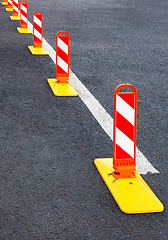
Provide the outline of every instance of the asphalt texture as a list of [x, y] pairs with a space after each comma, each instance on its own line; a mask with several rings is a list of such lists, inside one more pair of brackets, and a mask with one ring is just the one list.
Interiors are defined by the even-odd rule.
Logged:
[[96, 239], [168, 239], [167, 223], [168, 219], [167, 208], [167, 163], [168, 150], [167, 146], [168, 134], [168, 36], [168, 1], [146, 0], [137, 1], [133, 0], [90, 0], [83, 1], [75, 0], [48, 1], [40, 0], [29, 0], [29, 21], [32, 21], [32, 13], [36, 10], [43, 11], [43, 36], [55, 50], [55, 35], [60, 30], [67, 30], [70, 36], [70, 68], [101, 104], [112, 117], [113, 107], [113, 95], [115, 87], [122, 83], [131, 83], [136, 87], [138, 94], [138, 110], [137, 145], [152, 165], [161, 173], [142, 175], [144, 179], [164, 205], [165, 209], [162, 213], [128, 215], [121, 212], [93, 163], [95, 158], [112, 157], [112, 142], [79, 97], [55, 97], [52, 92], [47, 82], [47, 78], [55, 78], [55, 66], [49, 56], [33, 56], [28, 49], [32, 42], [32, 34], [18, 34], [16, 29], [19, 25], [19, 21], [11, 21], [9, 17], [11, 13], [5, 11], [5, 7], [0, 5], [0, 46], [1, 120], [1, 239]]

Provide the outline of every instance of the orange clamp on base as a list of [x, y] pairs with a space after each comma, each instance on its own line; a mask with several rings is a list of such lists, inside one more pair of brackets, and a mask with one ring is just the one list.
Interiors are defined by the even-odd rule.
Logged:
[[56, 79], [47, 79], [48, 82], [55, 96], [77, 96], [78, 94], [69, 82], [69, 35], [67, 32], [63, 31], [59, 31], [56, 35]]
[[47, 51], [42, 47], [43, 35], [43, 30], [42, 17], [42, 13], [39, 11], [34, 11], [33, 14], [33, 45], [35, 46], [28, 46], [29, 49], [33, 55], [48, 55]]
[[[137, 96], [136, 89], [132, 85], [128, 84], [123, 84], [118, 86], [115, 90], [114, 97], [114, 112], [113, 135], [113, 158], [95, 159], [94, 162], [99, 172], [106, 184], [118, 205], [122, 211], [128, 214], [144, 213], [161, 212], [164, 210], [164, 206], [155, 195], [139, 174], [136, 170], [136, 124], [137, 102]], [[132, 92], [122, 92], [118, 91], [122, 88], [126, 88], [132, 89]]]

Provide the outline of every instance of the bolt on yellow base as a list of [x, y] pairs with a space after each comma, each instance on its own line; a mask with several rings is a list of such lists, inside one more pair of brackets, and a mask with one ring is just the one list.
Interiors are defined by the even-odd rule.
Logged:
[[17, 29], [19, 33], [23, 33], [28, 34], [32, 33], [28, 28], [24, 28], [18, 27]]
[[42, 47], [40, 47], [28, 46], [29, 49], [33, 55], [48, 55], [47, 51]]
[[95, 159], [95, 161], [94, 162], [99, 172], [106, 184], [114, 198], [121, 210], [122, 211], [128, 214], [147, 213], [157, 212], [161, 212], [165, 209], [163, 205], [155, 195], [146, 183], [142, 178], [137, 171], [133, 171], [136, 177], [134, 178], [127, 178], [117, 179], [111, 174], [114, 170], [112, 166], [112, 158], [103, 158], [101, 159]]
[[5, 10], [9, 12], [13, 12], [13, 8], [6, 8]]
[[69, 82], [67, 83], [58, 83], [56, 79], [47, 79], [48, 82], [55, 96], [78, 96], [77, 92], [75, 90]]
[[19, 20], [21, 19], [17, 16], [10, 16], [10, 19], [13, 20]]

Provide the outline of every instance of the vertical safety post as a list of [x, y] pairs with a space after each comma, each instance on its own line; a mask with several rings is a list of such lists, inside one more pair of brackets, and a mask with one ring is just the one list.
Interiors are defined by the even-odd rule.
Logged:
[[17, 28], [17, 29], [19, 33], [31, 33], [31, 31], [27, 28], [28, 22], [28, 5], [26, 0], [22, 0], [20, 3], [20, 24], [22, 26]]
[[61, 31], [56, 34], [56, 76], [57, 82], [63, 83], [67, 83], [67, 82], [69, 79], [69, 35], [68, 33], [64, 31]]
[[[137, 103], [137, 93], [135, 87], [129, 84], [122, 84], [117, 86], [114, 93], [114, 111], [113, 134], [113, 158], [105, 158], [95, 159], [94, 162], [99, 172], [106, 184], [118, 205], [122, 211], [128, 214], [147, 213], [158, 212], [162, 212], [164, 208], [163, 204], [159, 200], [152, 191], [136, 170], [136, 125]], [[128, 93], [127, 89], [132, 89]]]
[[8, 0], [8, 4], [6, 10], [6, 11], [11, 12], [13, 11], [13, 1], [12, 0]]
[[19, 11], [19, 0], [13, 0], [13, 16], [10, 16], [10, 19], [13, 20], [20, 20], [19, 15], [18, 17]]
[[59, 31], [56, 35], [56, 79], [48, 79], [48, 82], [55, 96], [76, 96], [78, 95], [74, 88], [72, 86], [69, 81], [69, 34], [65, 31]]
[[47, 51], [42, 47], [43, 35], [43, 28], [42, 13], [39, 11], [34, 11], [33, 14], [33, 45], [35, 46], [28, 46], [29, 49], [33, 55], [48, 55]]
[[[113, 175], [117, 178], [122, 178], [135, 177], [134, 173], [136, 165], [136, 132], [137, 98], [137, 93], [135, 87], [129, 84], [122, 84], [115, 88], [114, 97], [114, 114], [113, 125], [114, 123], [113, 130], [113, 164], [114, 170]], [[123, 88], [132, 89], [132, 92], [119, 92]]]

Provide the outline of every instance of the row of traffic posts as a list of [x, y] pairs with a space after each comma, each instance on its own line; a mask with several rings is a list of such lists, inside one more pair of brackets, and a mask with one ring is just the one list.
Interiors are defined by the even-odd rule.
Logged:
[[[164, 208], [163, 204], [162, 204], [136, 170], [136, 129], [137, 107], [137, 92], [134, 86], [127, 84], [122, 84], [117, 86], [114, 93], [114, 107], [113, 140], [113, 158], [104, 158], [96, 159], [94, 162], [99, 172], [106, 184], [121, 210], [126, 213], [130, 214], [143, 213], [162, 212]], [[56, 79], [48, 79], [48, 82], [55, 96], [77, 96], [77, 93], [69, 81], [69, 34], [65, 31], [59, 31], [56, 35]], [[20, 17], [19, 14], [19, 0], [4, 0], [3, 5], [7, 5], [6, 11], [12, 11], [13, 13], [10, 20], [20, 20], [20, 25], [17, 29], [19, 33], [32, 33], [27, 27], [28, 25], [28, 8], [27, 1], [24, 0], [20, 1]], [[36, 10], [33, 14], [33, 46], [28, 46], [31, 53], [35, 55], [49, 55], [42, 46], [43, 36], [42, 12]], [[124, 88], [129, 88], [131, 92], [120, 91]]]

